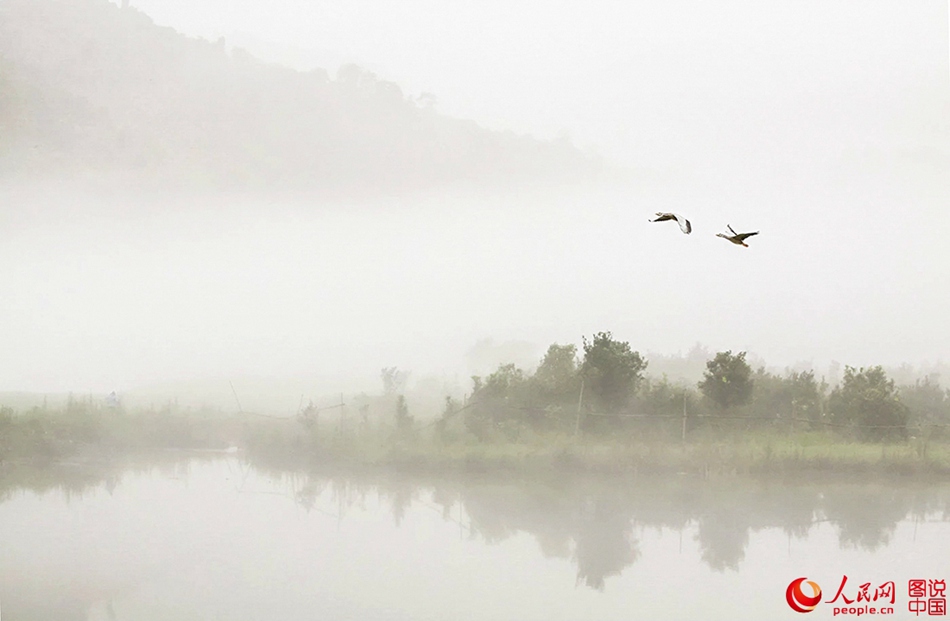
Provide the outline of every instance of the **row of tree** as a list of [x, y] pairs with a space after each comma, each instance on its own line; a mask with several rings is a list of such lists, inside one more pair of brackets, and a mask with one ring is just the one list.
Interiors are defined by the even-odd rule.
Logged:
[[647, 361], [625, 341], [619, 341], [606, 331], [584, 340], [581, 353], [574, 345], [551, 344], [534, 374], [507, 363], [486, 377], [473, 377], [474, 389], [464, 405], [448, 400], [441, 428], [445, 429], [451, 420], [460, 419], [466, 430], [484, 441], [500, 436], [516, 437], [528, 429], [537, 432], [608, 433], [639, 425], [665, 422], [669, 428], [682, 429], [708, 425], [749, 428], [780, 424], [805, 429], [828, 429], [867, 440], [898, 439], [910, 436], [934, 437], [950, 426], [950, 390], [944, 390], [932, 376], [911, 385], [898, 387], [880, 366], [865, 368], [846, 367], [841, 381], [832, 388], [812, 371], [790, 371], [782, 375], [751, 367], [744, 352], [720, 351], [707, 362], [704, 377], [695, 387], [646, 376]]

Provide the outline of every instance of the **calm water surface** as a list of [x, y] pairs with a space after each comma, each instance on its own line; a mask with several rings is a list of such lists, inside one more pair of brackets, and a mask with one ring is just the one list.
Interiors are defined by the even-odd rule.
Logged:
[[[860, 583], [896, 581], [898, 597], [894, 618], [908, 618], [906, 586], [910, 578], [950, 578], [950, 486], [899, 481], [887, 483], [704, 481], [681, 477], [610, 480], [563, 477], [529, 481], [500, 476], [442, 478], [374, 475], [355, 477], [261, 471], [238, 458], [144, 467], [108, 474], [69, 469], [42, 474], [7, 473], [0, 483], [0, 599], [3, 619], [151, 620], [212, 619], [242, 620], [349, 619], [801, 619], [784, 601], [788, 581], [803, 575], [821, 584], [825, 601], [833, 597], [844, 574], [850, 576], [846, 593], [853, 598]], [[831, 618], [831, 604], [822, 604], [810, 618]]]

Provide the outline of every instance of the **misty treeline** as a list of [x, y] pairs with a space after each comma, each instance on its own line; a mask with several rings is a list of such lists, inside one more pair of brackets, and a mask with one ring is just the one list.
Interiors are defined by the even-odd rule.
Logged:
[[[861, 469], [871, 464], [897, 471], [922, 467], [945, 471], [944, 446], [950, 432], [950, 394], [933, 374], [899, 386], [882, 367], [847, 368], [833, 386], [810, 370], [789, 370], [782, 374], [751, 366], [745, 352], [722, 351], [708, 357], [702, 379], [695, 383], [650, 376], [646, 357], [607, 331], [583, 339], [583, 346], [552, 344], [532, 372], [507, 363], [486, 376], [473, 376], [471, 392], [461, 398], [446, 396], [438, 416], [408, 389], [409, 373], [390, 366], [380, 372], [381, 392], [339, 396], [339, 402], [307, 403], [292, 414], [226, 413], [218, 409], [182, 407], [171, 401], [159, 406], [131, 408], [96, 397], [69, 397], [65, 403], [22, 408], [0, 407], [0, 463], [84, 456], [95, 459], [157, 449], [225, 450], [240, 447], [257, 454], [279, 455], [294, 463], [309, 459], [418, 466], [438, 464], [480, 468], [519, 463], [519, 447], [543, 447], [535, 465], [599, 468], [671, 469], [686, 465], [730, 471], [763, 467]], [[594, 456], [585, 448], [619, 442], [630, 450]], [[885, 460], [882, 453], [866, 452], [882, 441], [903, 446]], [[684, 440], [694, 448], [685, 455], [658, 448], [679, 446]], [[705, 449], [717, 445], [715, 456]], [[873, 443], [845, 447], [850, 442]], [[733, 448], [722, 454], [723, 443]]]
[[156, 449], [224, 449], [240, 439], [246, 426], [241, 419], [207, 408], [178, 408], [172, 401], [159, 406], [128, 411], [121, 407], [112, 407], [93, 397], [75, 397], [70, 395], [64, 404], [35, 406], [22, 410], [0, 404], [0, 463], [23, 461], [53, 461], [76, 456], [101, 459]]
[[[684, 440], [700, 448], [696, 455], [622, 454], [639, 468], [674, 466], [683, 460], [703, 468], [720, 461], [725, 469], [784, 459], [792, 469], [809, 464], [837, 468], [861, 467], [882, 456], [846, 448], [842, 442], [911, 442], [909, 454], [894, 454], [886, 466], [900, 469], [921, 458], [943, 469], [941, 448], [950, 434], [950, 394], [933, 374], [899, 386], [882, 367], [847, 368], [833, 386], [810, 370], [789, 370], [782, 374], [751, 366], [745, 352], [722, 351], [709, 356], [702, 379], [695, 383], [650, 376], [646, 357], [607, 331], [583, 339], [583, 346], [552, 344], [533, 372], [505, 363], [486, 376], [472, 376], [472, 390], [462, 398], [445, 396], [440, 416], [421, 403], [419, 393], [408, 390], [410, 374], [392, 366], [380, 370], [381, 392], [339, 396], [339, 402], [302, 404], [295, 414], [227, 413], [211, 408], [180, 407], [171, 401], [159, 406], [132, 408], [95, 397], [69, 397], [65, 403], [22, 408], [0, 407], [0, 461], [49, 460], [84, 454], [97, 458], [159, 448], [223, 450], [239, 446], [253, 452], [299, 458], [362, 460], [378, 464], [407, 459], [418, 466], [434, 457], [490, 467], [492, 447], [544, 446], [552, 463], [579, 458], [596, 468], [602, 456], [609, 470], [618, 463], [610, 456], [573, 455], [572, 448], [614, 442], [677, 446]], [[701, 448], [710, 442], [734, 444], [734, 454], [707, 455]], [[455, 454], [444, 453], [451, 445], [460, 448]], [[927, 454], [930, 440], [940, 443]]]
[[486, 183], [585, 176], [599, 167], [565, 140], [542, 141], [508, 132], [488, 131], [475, 123], [443, 116], [434, 110], [434, 96], [409, 97], [395, 84], [353, 64], [342, 66], [332, 78], [324, 68], [303, 72], [259, 61], [241, 49], [229, 50], [224, 39], [214, 42], [185, 36], [155, 24], [143, 12], [102, 0], [4, 0], [0, 5], [0, 175], [7, 178], [113, 174], [154, 182], [172, 182], [177, 186], [380, 189], [417, 188], [449, 183]]
[[833, 386], [810, 370], [779, 374], [749, 365], [746, 352], [723, 351], [706, 361], [703, 379], [695, 385], [648, 376], [648, 361], [627, 342], [616, 339], [607, 331], [583, 340], [582, 352], [573, 345], [551, 345], [533, 374], [508, 363], [486, 377], [473, 376], [473, 390], [463, 404], [448, 398], [439, 429], [448, 438], [468, 434], [482, 441], [497, 439], [516, 440], [529, 433], [556, 433], [601, 435], [662, 432], [676, 436], [721, 430], [750, 430], [771, 427], [792, 431], [827, 430], [847, 437], [871, 441], [946, 437], [950, 423], [950, 391], [941, 387], [936, 376], [923, 377], [912, 384], [898, 387], [881, 366], [863, 368], [845, 367], [842, 379]]

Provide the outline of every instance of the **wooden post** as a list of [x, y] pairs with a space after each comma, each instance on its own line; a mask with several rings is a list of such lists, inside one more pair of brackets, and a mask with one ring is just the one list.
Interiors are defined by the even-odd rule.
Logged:
[[243, 415], [243, 410], [239, 400], [235, 389], [231, 380], [229, 380], [229, 384], [231, 388], [232, 392], [233, 395], [237, 403], [239, 409], [239, 413]]
[[684, 444], [686, 440], [687, 411], [687, 395], [684, 389], [683, 407], [682, 430], [682, 440]]
[[347, 419], [347, 414], [346, 409], [343, 403], [343, 396], [341, 392], [340, 403], [340, 409], [339, 432], [341, 436], [345, 436], [347, 431], [346, 427]]
[[577, 412], [574, 435], [575, 439], [578, 436], [581, 417], [582, 407], [582, 402], [584, 390], [584, 381], [582, 377], [582, 379], [578, 402]]

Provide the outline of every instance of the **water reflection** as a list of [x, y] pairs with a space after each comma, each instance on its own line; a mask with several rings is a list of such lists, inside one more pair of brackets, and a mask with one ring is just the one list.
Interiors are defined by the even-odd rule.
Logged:
[[858, 548], [872, 552], [885, 545], [900, 520], [946, 519], [950, 489], [900, 485], [821, 484], [811, 485], [727, 481], [711, 483], [685, 479], [640, 479], [634, 482], [608, 481], [576, 481], [557, 485], [523, 482], [500, 488], [494, 485], [464, 484], [461, 493], [474, 530], [490, 542], [499, 541], [520, 530], [534, 535], [546, 556], [571, 556], [577, 564], [578, 581], [595, 588], [603, 588], [606, 577], [617, 575], [637, 561], [639, 554], [636, 527], [668, 528], [683, 531], [694, 525], [702, 561], [715, 571], [739, 570], [751, 533], [777, 527], [794, 539], [806, 539], [816, 524], [827, 521], [837, 527], [839, 545], [844, 548]]
[[[446, 520], [459, 521], [454, 508], [460, 503], [468, 521], [462, 525], [470, 535], [493, 545], [523, 532], [534, 536], [544, 557], [572, 559], [577, 568], [577, 583], [603, 590], [607, 578], [620, 574], [639, 559], [637, 529], [644, 527], [694, 532], [703, 563], [715, 571], [739, 571], [751, 534], [766, 529], [780, 529], [792, 540], [806, 540], [817, 524], [828, 523], [836, 528], [839, 547], [873, 552], [888, 544], [897, 524], [903, 520], [949, 522], [950, 486], [896, 479], [882, 484], [843, 483], [839, 481], [800, 483], [787, 481], [735, 480], [704, 481], [692, 477], [584, 478], [539, 478], [513, 481], [488, 477], [441, 479], [408, 476], [328, 477], [310, 474], [306, 485], [317, 491], [331, 486], [343, 509], [374, 491], [387, 500], [396, 526], [400, 525], [409, 506], [428, 503], [421, 498], [427, 492]], [[312, 508], [312, 501], [301, 506]]]
[[[276, 503], [340, 528], [350, 523], [356, 531], [367, 528], [365, 515], [388, 514], [393, 529], [415, 528], [413, 516], [422, 511], [456, 530], [461, 540], [494, 546], [527, 535], [534, 539], [536, 556], [570, 563], [579, 589], [608, 593], [612, 582], [643, 560], [655, 533], [674, 534], [695, 546], [696, 560], [714, 574], [730, 575], [742, 571], [752, 536], [761, 531], [779, 530], [791, 544], [815, 536], [816, 529], [833, 527], [839, 549], [873, 553], [888, 547], [900, 522], [947, 522], [950, 486], [902, 481], [875, 484], [722, 479], [705, 481], [683, 476], [616, 479], [556, 476], [514, 480], [500, 476], [426, 476], [375, 472], [362, 474], [286, 472], [232, 459], [217, 462], [173, 460], [111, 468], [1, 469], [0, 474], [0, 589], [4, 619], [87, 619], [94, 609], [98, 619], [124, 618], [112, 604], [145, 585], [165, 581], [181, 567], [196, 567], [198, 555], [212, 567], [193, 570], [205, 581], [221, 566], [233, 573], [248, 560], [226, 548], [249, 539], [283, 559], [295, 546], [292, 523], [271, 515], [257, 516]], [[70, 531], [71, 516], [105, 502], [124, 489], [123, 507], [143, 520], [124, 533]], [[175, 499], [180, 490], [189, 490], [205, 500], [240, 497], [241, 502], [212, 510], [225, 512], [204, 524], [161, 504]], [[17, 528], [27, 539], [38, 536], [29, 529], [44, 529], [61, 547], [30, 555], [19, 547]], [[65, 504], [61, 512], [34, 522], [21, 515], [8, 515], [2, 509], [21, 501], [25, 511], [56, 502]], [[423, 538], [414, 541], [424, 555], [439, 555], [438, 544]], [[301, 558], [321, 558], [319, 549], [300, 550]], [[415, 552], [404, 551], [406, 558], [386, 561], [412, 565]], [[3, 557], [30, 559], [26, 566], [11, 566]], [[377, 523], [368, 537], [388, 537]], [[247, 576], [226, 576], [230, 583], [240, 584]], [[200, 515], [201, 509], [186, 504], [183, 511]], [[273, 572], [281, 573], [283, 560], [274, 560]], [[292, 572], [280, 579], [291, 584], [297, 579]], [[191, 542], [176, 548], [165, 539]], [[158, 489], [137, 495], [150, 485]], [[106, 562], [91, 559], [105, 554]]]

